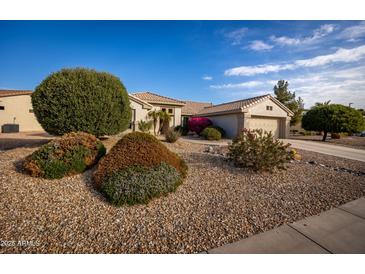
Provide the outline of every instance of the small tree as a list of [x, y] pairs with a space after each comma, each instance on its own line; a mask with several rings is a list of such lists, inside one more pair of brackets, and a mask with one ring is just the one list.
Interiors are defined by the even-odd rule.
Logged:
[[49, 133], [55, 135], [62, 135], [66, 133], [82, 131], [98, 136], [116, 134], [125, 130], [129, 127], [131, 115], [130, 103], [127, 92], [120, 79], [108, 73], [100, 72], [93, 70], [81, 68], [74, 69], [64, 69], [52, 74], [42, 81], [40, 85], [36, 87], [35, 91], [32, 95], [32, 105], [37, 119], [44, 129]]
[[313, 107], [303, 116], [302, 121], [302, 126], [305, 130], [314, 131], [324, 131], [322, 141], [325, 141], [328, 133], [334, 133], [347, 132], [349, 133], [358, 132], [364, 129], [365, 125], [365, 122], [361, 112], [355, 109], [338, 104], [326, 104], [317, 104]]
[[152, 121], [146, 121], [140, 120], [138, 123], [138, 128], [141, 132], [148, 133], [149, 133], [151, 128], [152, 128]]
[[161, 111], [163, 110], [159, 111], [160, 125], [159, 132], [163, 134], [165, 134], [169, 128], [171, 117], [166, 111]]
[[152, 119], [153, 123], [153, 127], [154, 135], [156, 135], [157, 124], [159, 120], [160, 116], [160, 115], [159, 111], [153, 110], [148, 113], [148, 116]]
[[304, 105], [303, 101], [301, 97], [296, 98], [295, 92], [292, 92], [288, 90], [289, 84], [288, 82], [283, 80], [279, 80], [277, 84], [277, 85], [274, 86], [274, 92], [277, 100], [279, 101], [292, 111], [294, 114], [291, 119], [290, 123], [291, 125], [295, 125], [301, 120], [303, 111], [304, 109]]

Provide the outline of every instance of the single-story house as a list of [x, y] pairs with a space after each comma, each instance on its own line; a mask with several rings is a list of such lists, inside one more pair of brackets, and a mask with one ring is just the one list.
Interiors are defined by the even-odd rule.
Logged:
[[0, 127], [6, 124], [19, 124], [19, 131], [43, 131], [42, 127], [38, 122], [33, 112], [31, 101], [31, 97], [32, 91], [28, 90], [0, 90]]
[[276, 138], [288, 138], [289, 134], [290, 122], [291, 116], [294, 114], [290, 110], [271, 95], [266, 95], [215, 105], [203, 109], [195, 116], [205, 117], [209, 118], [213, 124], [221, 127], [225, 130], [227, 138], [234, 138], [243, 128], [252, 129], [262, 129], [267, 131], [271, 131]]
[[186, 125], [189, 118], [203, 110], [204, 108], [213, 106], [213, 104], [211, 103], [201, 102], [189, 101], [185, 101], [185, 105], [182, 107], [181, 120], [181, 125], [185, 126]]
[[[182, 107], [185, 106], [185, 102], [175, 99], [159, 95], [158, 94], [146, 91], [147, 92], [135, 92], [130, 95], [131, 101], [134, 101], [131, 98], [136, 98], [143, 102], [150, 104], [153, 108], [150, 110], [155, 110], [159, 111], [160, 110], [165, 111], [171, 116], [170, 125], [171, 127], [175, 127], [181, 124], [181, 119]], [[144, 119], [146, 120], [149, 118], [144, 114], [140, 115], [137, 119], [138, 113], [133, 121], [132, 119], [132, 124]], [[133, 105], [131, 105], [132, 111], [136, 112]], [[148, 111], [146, 114], [147, 115]], [[136, 129], [139, 127], [135, 128]]]
[[[222, 127], [226, 132], [228, 138], [234, 138], [243, 128], [254, 129], [259, 128], [273, 132], [274, 136], [278, 138], [287, 138], [289, 134], [290, 120], [293, 113], [276, 99], [269, 94], [247, 99], [215, 105], [208, 103], [185, 101], [175, 99], [150, 92], [136, 92], [129, 95], [132, 112], [130, 130], [134, 131], [138, 129], [138, 122], [150, 120], [148, 113], [153, 110], [160, 111], [158, 110], [166, 111], [171, 117], [170, 124], [171, 128], [187, 122], [188, 117], [196, 116], [207, 117], [216, 125]], [[31, 101], [31, 97], [32, 91], [26, 90], [0, 90], [0, 127], [4, 124], [19, 124], [19, 131], [43, 131], [33, 112]]]

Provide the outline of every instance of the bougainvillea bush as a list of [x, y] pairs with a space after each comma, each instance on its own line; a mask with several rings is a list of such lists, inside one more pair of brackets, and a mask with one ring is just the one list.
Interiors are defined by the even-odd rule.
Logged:
[[193, 117], [188, 120], [188, 126], [189, 130], [198, 134], [198, 135], [207, 127], [211, 125], [212, 125], [212, 123], [208, 118], [202, 117]]
[[187, 167], [184, 161], [176, 154], [172, 152], [155, 137], [150, 134], [138, 132], [133, 132], [124, 136], [99, 163], [98, 167], [94, 174], [94, 181], [95, 187], [101, 191], [109, 201], [116, 205], [120, 206], [125, 204], [132, 205], [138, 203], [146, 203], [153, 198], [165, 195], [169, 192], [174, 191], [181, 183], [185, 177], [187, 172]]
[[25, 170], [32, 176], [37, 177], [41, 177], [49, 179], [58, 179], [68, 175], [80, 173], [97, 163], [100, 158], [105, 154], [106, 150], [102, 143], [93, 135], [81, 132], [76, 133], [69, 133], [59, 138], [55, 139], [44, 145], [39, 149], [27, 157], [24, 163]]

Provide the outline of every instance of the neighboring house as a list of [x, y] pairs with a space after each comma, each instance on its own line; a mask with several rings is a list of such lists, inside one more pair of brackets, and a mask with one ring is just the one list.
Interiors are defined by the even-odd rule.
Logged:
[[271, 95], [265, 95], [217, 105], [205, 108], [195, 115], [197, 116], [209, 118], [213, 123], [213, 124], [221, 127], [225, 130], [227, 138], [234, 138], [243, 128], [252, 129], [262, 129], [267, 131], [271, 131], [276, 138], [288, 138], [290, 125], [290, 120], [293, 113], [286, 107]]
[[33, 112], [31, 101], [31, 97], [32, 91], [26, 90], [0, 90], [0, 128], [5, 124], [19, 124], [19, 131], [43, 131], [35, 116]]
[[181, 125], [185, 126], [186, 125], [188, 120], [191, 116], [195, 115], [204, 109], [204, 108], [213, 106], [213, 104], [212, 103], [200, 102], [189, 101], [185, 101], [185, 105], [182, 108], [181, 121]]
[[[149, 92], [137, 92], [130, 94], [134, 97], [153, 106], [153, 109], [159, 111], [159, 110], [166, 111], [171, 117], [170, 124], [171, 128], [176, 126], [181, 125], [181, 118], [182, 108], [185, 104], [185, 102], [171, 98], [159, 95], [155, 93]], [[138, 123], [138, 118], [137, 118], [133, 121], [132, 119], [132, 122]]]

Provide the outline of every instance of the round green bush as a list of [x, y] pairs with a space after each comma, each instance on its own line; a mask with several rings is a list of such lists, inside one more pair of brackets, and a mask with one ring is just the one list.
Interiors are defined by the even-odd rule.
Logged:
[[131, 112], [129, 99], [125, 87], [119, 79], [111, 74], [83, 68], [78, 68], [74, 69], [64, 69], [52, 74], [42, 81], [40, 85], [36, 87], [35, 91], [32, 95], [32, 105], [37, 119], [46, 132], [55, 135], [61, 135], [71, 132], [83, 131], [98, 136], [116, 134], [125, 130], [129, 127]]
[[116, 206], [140, 204], [148, 203], [153, 198], [166, 195], [171, 192], [175, 191], [178, 186], [182, 183], [182, 178], [179, 172], [173, 167], [165, 163], [162, 163], [157, 166], [151, 167], [150, 168], [137, 165], [131, 166], [111, 173], [104, 181], [101, 187], [101, 190], [110, 202]]
[[44, 145], [26, 158], [24, 164], [24, 169], [32, 176], [37, 177], [41, 177], [49, 179], [58, 179], [68, 175], [80, 173], [97, 163], [98, 161], [106, 152], [104, 145], [93, 135], [86, 133], [79, 132], [66, 134], [60, 138], [55, 139]]
[[165, 140], [170, 143], [174, 143], [179, 139], [181, 135], [180, 131], [176, 131], [174, 128], [170, 128], [165, 132], [164, 136], [165, 134]]
[[212, 125], [207, 127], [208, 128], [213, 128], [217, 130], [221, 133], [221, 137], [224, 137], [225, 136], [225, 132], [223, 128], [218, 126]]
[[221, 137], [221, 133], [216, 129], [211, 127], [208, 127], [203, 130], [201, 134], [205, 139], [210, 140], [220, 140], [222, 136]]

